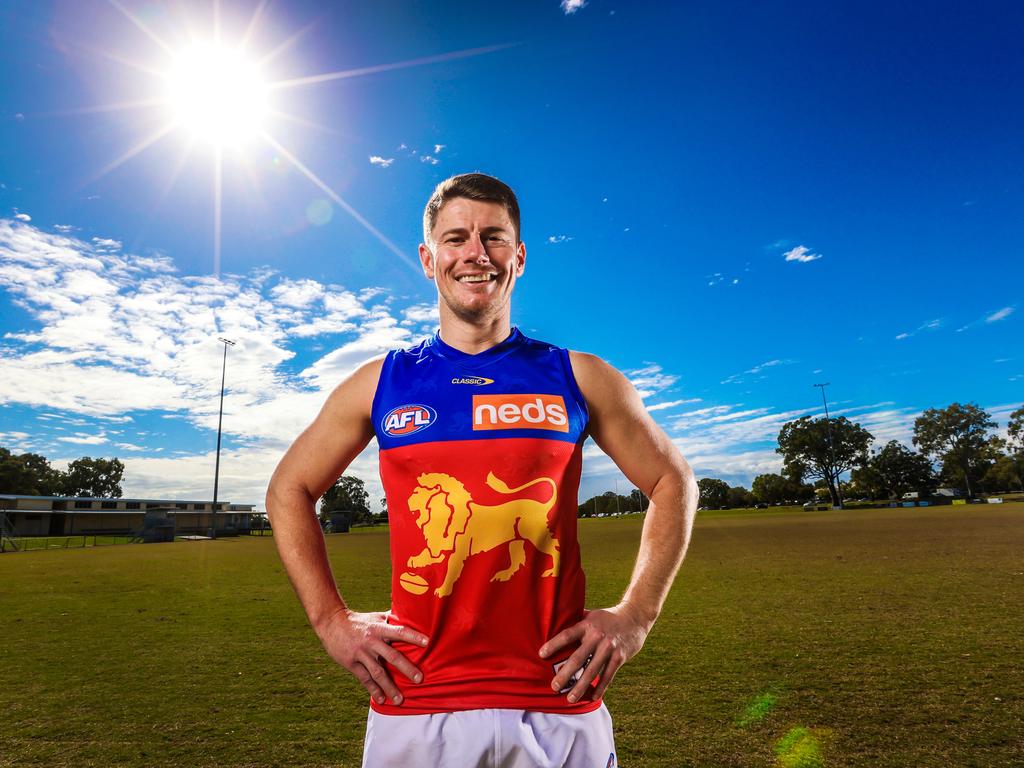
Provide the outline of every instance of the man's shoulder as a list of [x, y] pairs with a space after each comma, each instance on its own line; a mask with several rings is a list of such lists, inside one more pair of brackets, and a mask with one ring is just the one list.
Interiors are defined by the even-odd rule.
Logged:
[[595, 398], [609, 397], [614, 399], [632, 387], [627, 377], [616, 368], [597, 355], [590, 353], [569, 349], [568, 355], [573, 375], [581, 391], [589, 402]]

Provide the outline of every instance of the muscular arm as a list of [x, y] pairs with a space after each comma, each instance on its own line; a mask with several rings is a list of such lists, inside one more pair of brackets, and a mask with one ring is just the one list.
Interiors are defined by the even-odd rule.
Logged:
[[634, 570], [621, 602], [612, 608], [589, 612], [584, 620], [549, 640], [541, 649], [542, 658], [574, 642], [581, 644], [553, 680], [552, 689], [561, 690], [590, 657], [591, 661], [567, 696], [573, 702], [587, 694], [595, 677], [600, 674], [599, 685], [590, 691], [593, 698], [600, 698], [619, 667], [639, 651], [656, 620], [687, 549], [699, 495], [691, 469], [662, 430], [651, 419], [634, 387], [621, 373], [594, 356], [572, 352], [571, 360], [575, 376], [590, 410], [590, 432], [595, 441], [626, 475], [650, 500]]
[[315, 513], [315, 503], [368, 443], [373, 434], [370, 411], [381, 366], [379, 359], [361, 367], [331, 394], [317, 418], [296, 440], [283, 457], [273, 475], [267, 492], [266, 505], [279, 555], [312, 626], [331, 657], [355, 675], [377, 701], [383, 703], [384, 695], [398, 705], [402, 698], [379, 659], [386, 659], [416, 683], [421, 679], [420, 673], [408, 660], [384, 641], [399, 639], [425, 646], [427, 638], [420, 633], [387, 623], [385, 613], [354, 613], [347, 608], [337, 588], [328, 560], [323, 535]]

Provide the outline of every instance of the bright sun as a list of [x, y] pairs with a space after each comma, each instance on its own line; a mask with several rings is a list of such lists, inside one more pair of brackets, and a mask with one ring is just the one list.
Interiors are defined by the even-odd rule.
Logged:
[[186, 128], [198, 139], [223, 147], [236, 146], [260, 133], [263, 121], [269, 112], [268, 87], [257, 66], [246, 60], [239, 52], [214, 44], [193, 46], [177, 56], [169, 73], [167, 98], [178, 124]]
[[[451, 52], [387, 64], [274, 80], [267, 76], [272, 62], [302, 37], [311, 24], [255, 59], [245, 54], [269, 0], [261, 0], [241, 35], [236, 36], [233, 23], [227, 30], [229, 39], [238, 43], [224, 44], [219, 1], [212, 2], [214, 17], [210, 36], [186, 48], [176, 49], [120, 0], [110, 0], [110, 4], [157, 46], [160, 65], [155, 66], [114, 55], [110, 57], [157, 78], [159, 91], [144, 99], [97, 105], [76, 111], [125, 113], [136, 109], [159, 109], [165, 120], [97, 172], [96, 179], [107, 174], [172, 134], [181, 132], [190, 135], [164, 188], [164, 195], [172, 187], [197, 143], [212, 147], [213, 215], [213, 273], [220, 274], [224, 162], [229, 158], [253, 171], [246, 158], [251, 140], [258, 140], [274, 151], [273, 163], [286, 163], [296, 169], [417, 274], [421, 265], [384, 235], [275, 137], [268, 123], [284, 119], [307, 123], [271, 104], [271, 92], [485, 54], [510, 47], [510, 43]], [[191, 22], [177, 39], [189, 39], [198, 25]]]

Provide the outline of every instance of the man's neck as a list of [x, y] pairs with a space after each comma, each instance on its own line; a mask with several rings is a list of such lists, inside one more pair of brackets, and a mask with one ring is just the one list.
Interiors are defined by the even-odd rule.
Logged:
[[506, 313], [498, 317], [471, 323], [441, 311], [439, 336], [445, 344], [467, 354], [476, 354], [487, 350], [505, 341], [511, 333], [510, 317]]

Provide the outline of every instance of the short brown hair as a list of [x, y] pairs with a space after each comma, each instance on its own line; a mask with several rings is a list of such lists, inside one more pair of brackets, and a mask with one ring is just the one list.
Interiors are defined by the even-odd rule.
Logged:
[[506, 209], [513, 226], [516, 243], [520, 242], [520, 211], [515, 193], [508, 185], [496, 178], [482, 173], [475, 172], [453, 176], [439, 183], [435, 188], [425, 207], [423, 218], [424, 243], [431, 244], [431, 234], [440, 211], [446, 203], [455, 198], [463, 198], [500, 204]]

